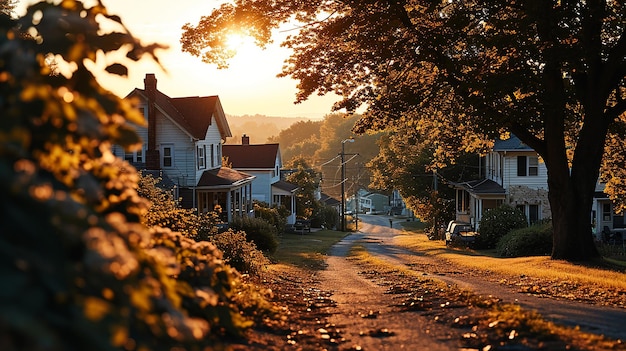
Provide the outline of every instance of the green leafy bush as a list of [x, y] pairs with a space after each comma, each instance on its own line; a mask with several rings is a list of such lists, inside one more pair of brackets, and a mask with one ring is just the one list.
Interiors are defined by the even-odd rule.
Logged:
[[325, 205], [321, 205], [314, 214], [311, 219], [311, 226], [317, 228], [322, 228], [320, 227], [329, 228], [334, 228], [339, 226], [339, 214], [334, 207]]
[[194, 209], [184, 209], [179, 206], [175, 200], [172, 191], [159, 187], [160, 179], [156, 178], [149, 174], [145, 175], [140, 173], [138, 188], [138, 194], [149, 201], [149, 205], [145, 213], [142, 218], [142, 222], [149, 227], [159, 227], [168, 228], [174, 231], [182, 233], [186, 237], [191, 238], [197, 241], [209, 240], [212, 235], [216, 234], [218, 230], [216, 226], [221, 220], [217, 212], [199, 213]]
[[278, 234], [283, 233], [287, 221], [286, 217], [289, 215], [289, 211], [283, 206], [277, 207], [270, 207], [267, 203], [261, 202], [254, 202], [254, 212], [256, 218], [261, 218], [276, 228]]
[[222, 233], [216, 234], [211, 237], [211, 242], [215, 244], [218, 249], [223, 252], [226, 263], [237, 269], [239, 272], [246, 273], [256, 276], [260, 276], [266, 267], [270, 262], [261, 251], [257, 249], [256, 245], [252, 242], [247, 241], [245, 232], [228, 230]]
[[498, 255], [505, 257], [517, 257], [541, 255], [549, 255], [552, 250], [552, 241], [553, 229], [551, 223], [541, 223], [526, 228], [516, 229], [511, 231], [500, 239], [496, 247]]
[[243, 216], [245, 217], [235, 217], [229, 224], [230, 228], [235, 231], [242, 231], [246, 233], [246, 239], [249, 241], [254, 243], [258, 249], [268, 253], [274, 253], [278, 246], [277, 231], [275, 227], [261, 218], [253, 218]]
[[477, 238], [475, 245], [476, 248], [487, 249], [491, 249], [495, 248], [499, 240], [513, 229], [515, 229], [527, 227], [527, 220], [525, 216], [520, 210], [508, 205], [503, 205], [497, 208], [489, 210], [483, 214], [482, 218], [479, 225], [479, 230], [480, 234]]

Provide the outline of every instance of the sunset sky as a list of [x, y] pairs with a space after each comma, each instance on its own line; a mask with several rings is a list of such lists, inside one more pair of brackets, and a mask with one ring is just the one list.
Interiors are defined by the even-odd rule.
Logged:
[[[279, 47], [279, 40], [265, 50], [260, 49], [251, 44], [245, 44], [226, 70], [218, 70], [215, 66], [202, 63], [200, 59], [181, 51], [179, 42], [183, 24], [188, 23], [195, 25], [201, 16], [210, 14], [213, 7], [217, 7], [221, 1], [213, 0], [179, 0], [175, 1], [155, 0], [102, 0], [110, 13], [119, 15], [133, 34], [145, 43], [156, 42], [168, 45], [171, 49], [159, 52], [159, 57], [167, 72], [162, 71], [157, 65], [141, 61], [130, 66], [130, 76], [126, 79], [104, 79], [99, 77], [100, 83], [118, 95], [123, 97], [135, 87], [143, 88], [143, 79], [146, 73], [156, 73], [159, 90], [172, 97], [219, 95], [226, 113], [232, 115], [259, 114], [271, 116], [320, 118], [329, 113], [336, 96], [319, 97], [313, 96], [305, 103], [294, 105], [297, 82], [288, 78], [276, 78], [289, 51]], [[17, 10], [20, 15], [24, 13], [26, 5], [34, 3], [34, 0], [21, 0]]]

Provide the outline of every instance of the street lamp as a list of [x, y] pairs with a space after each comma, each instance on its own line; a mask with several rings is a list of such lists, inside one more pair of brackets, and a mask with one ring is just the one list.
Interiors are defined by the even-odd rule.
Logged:
[[345, 142], [354, 142], [354, 138], [350, 138], [342, 141], [341, 162], [341, 219], [341, 230], [346, 232], [345, 217], [345, 182], [346, 178], [345, 173]]

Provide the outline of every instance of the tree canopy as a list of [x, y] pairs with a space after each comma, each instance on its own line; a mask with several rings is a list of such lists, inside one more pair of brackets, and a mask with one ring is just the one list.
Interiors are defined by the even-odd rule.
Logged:
[[[434, 145], [434, 160], [447, 163], [462, 151], [483, 151], [495, 138], [513, 133], [539, 153], [548, 170], [549, 197], [555, 233], [552, 257], [573, 260], [589, 259], [599, 255], [592, 242], [590, 215], [594, 193], [604, 155], [615, 155], [607, 140], [623, 143], [626, 102], [624, 98], [626, 38], [623, 34], [626, 8], [618, 1], [543, 1], [525, 0], [504, 2], [487, 0], [459, 1], [392, 0], [337, 1], [240, 0], [222, 6], [200, 20], [197, 26], [185, 25], [182, 39], [183, 50], [202, 57], [205, 61], [224, 65], [228, 57], [222, 49], [223, 38], [236, 29], [252, 36], [263, 46], [271, 39], [272, 31], [294, 19], [304, 24], [282, 44], [294, 50], [279, 76], [289, 76], [299, 81], [296, 101], [303, 101], [312, 94], [336, 93], [344, 98], [334, 108], [352, 111], [365, 104], [368, 110], [354, 128], [359, 132], [408, 126], [419, 131], [422, 138]], [[622, 191], [622, 182], [613, 181], [606, 191]], [[613, 167], [611, 180], [624, 178], [618, 167]], [[607, 157], [621, 165], [625, 159]]]

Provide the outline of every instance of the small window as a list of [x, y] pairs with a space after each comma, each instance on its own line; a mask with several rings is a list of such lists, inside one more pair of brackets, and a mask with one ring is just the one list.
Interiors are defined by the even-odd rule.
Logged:
[[538, 174], [538, 157], [534, 156], [535, 157], [528, 157], [528, 175], [531, 176], [537, 176]]
[[611, 212], [612, 212], [610, 203], [604, 203], [602, 207], [602, 211], [603, 221], [607, 221], [605, 222], [611, 221]]
[[164, 168], [169, 168], [173, 167], [174, 162], [173, 157], [174, 159], [173, 151], [173, 147], [171, 146], [163, 146], [162, 149], [163, 153], [162, 154], [162, 163]]
[[197, 165], [198, 169], [205, 169], [206, 167], [205, 163], [206, 163], [205, 147], [207, 146], [203, 145], [199, 145], [201, 146], [197, 146]]
[[536, 224], [539, 220], [540, 219], [539, 214], [539, 205], [534, 204], [536, 205], [529, 205], [528, 208], [528, 216], [529, 224], [531, 225]]
[[469, 194], [467, 191], [458, 189], [460, 190], [457, 190], [457, 212], [467, 212], [469, 208]]
[[517, 156], [517, 176], [538, 176], [538, 164], [539, 164], [537, 156], [530, 156], [532, 157], [524, 156]]
[[143, 147], [137, 151], [135, 157], [137, 163], [142, 163], [144, 162], [143, 157]]
[[525, 176], [527, 175], [526, 170], [527, 172], [527, 160], [526, 156], [518, 156], [517, 159], [517, 176]]
[[211, 144], [210, 147], [210, 152], [211, 168], [215, 167], [215, 159], [214, 144]]
[[131, 163], [134, 162], [134, 154], [133, 152], [125, 151], [124, 158], [124, 160]]

